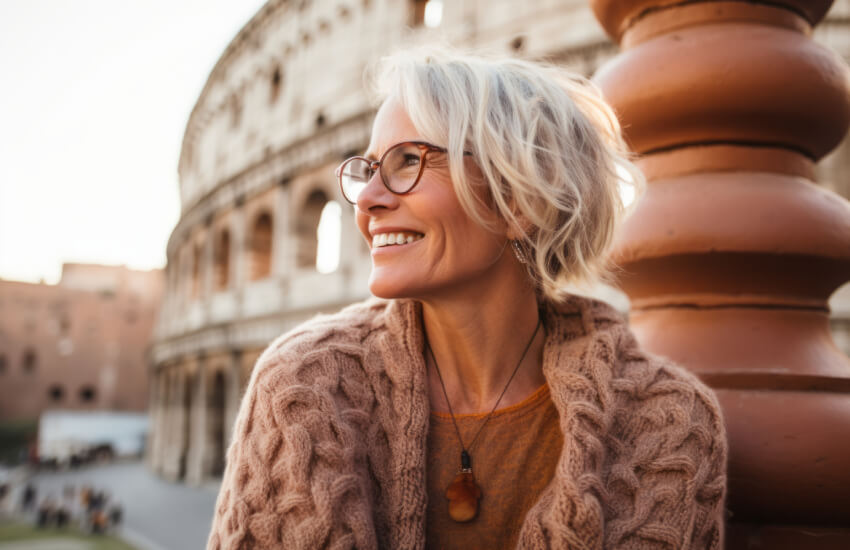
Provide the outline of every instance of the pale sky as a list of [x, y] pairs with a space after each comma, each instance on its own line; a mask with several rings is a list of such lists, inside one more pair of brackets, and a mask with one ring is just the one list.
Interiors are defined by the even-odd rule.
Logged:
[[187, 118], [215, 62], [243, 24], [261, 7], [265, 0], [0, 0], [0, 235], [0, 278], [55, 283], [60, 275], [62, 262], [86, 262], [127, 265], [141, 270], [164, 266], [166, 241], [180, 214], [176, 165]]

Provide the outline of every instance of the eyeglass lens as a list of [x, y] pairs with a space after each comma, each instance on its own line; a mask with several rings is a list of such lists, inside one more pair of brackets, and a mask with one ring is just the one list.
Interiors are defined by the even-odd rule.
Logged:
[[[401, 194], [410, 191], [417, 181], [420, 171], [420, 166], [422, 154], [420, 147], [415, 144], [401, 143], [387, 151], [382, 159], [379, 171], [384, 184], [392, 192]], [[372, 177], [371, 163], [363, 159], [354, 158], [344, 165], [341, 175], [341, 181], [344, 194], [350, 201], [355, 202], [364, 188]]]

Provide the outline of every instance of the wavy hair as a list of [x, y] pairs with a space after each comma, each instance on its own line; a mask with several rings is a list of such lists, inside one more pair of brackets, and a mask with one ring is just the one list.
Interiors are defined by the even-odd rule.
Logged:
[[[567, 284], [585, 288], [600, 282], [611, 283], [617, 267], [608, 255], [618, 226], [629, 211], [621, 198], [621, 186], [633, 186], [636, 198], [645, 190], [645, 179], [634, 163], [621, 134], [619, 121], [594, 84], [583, 77], [556, 66], [517, 59], [468, 54], [442, 48], [428, 47], [400, 52], [382, 59], [369, 75], [377, 101], [392, 96], [399, 100], [424, 139], [447, 147], [451, 177], [458, 200], [471, 218], [494, 231], [493, 210], [514, 230], [530, 276], [540, 293], [550, 300], [561, 301]], [[483, 175], [486, 194], [474, 188], [464, 170], [463, 151], [471, 152]]]

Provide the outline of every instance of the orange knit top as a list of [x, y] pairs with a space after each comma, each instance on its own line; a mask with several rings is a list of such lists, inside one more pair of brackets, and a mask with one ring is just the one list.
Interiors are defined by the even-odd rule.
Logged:
[[[477, 517], [470, 522], [458, 523], [450, 518], [445, 491], [459, 470], [461, 448], [450, 414], [431, 412], [427, 443], [426, 473], [428, 502], [426, 518], [426, 547], [430, 549], [514, 548], [526, 514], [552, 479], [563, 444], [563, 438], [558, 422], [558, 413], [551, 399], [548, 384], [544, 385], [519, 404], [495, 411], [470, 452], [475, 479], [482, 491]], [[483, 414], [455, 415], [464, 443], [470, 444], [487, 416]]]

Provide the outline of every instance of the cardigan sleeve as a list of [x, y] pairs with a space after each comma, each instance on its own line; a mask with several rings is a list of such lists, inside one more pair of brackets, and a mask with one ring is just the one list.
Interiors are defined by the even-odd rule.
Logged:
[[637, 550], [681, 549], [686, 550], [721, 550], [724, 540], [727, 445], [725, 428], [720, 406], [714, 393], [693, 374], [663, 358], [651, 357], [648, 371], [653, 373], [651, 382], [631, 388], [633, 397], [639, 397], [638, 405], [624, 422], [625, 432], [634, 435], [628, 443], [628, 450], [611, 473], [609, 488], [619, 495], [618, 512], [606, 526], [606, 548]]
[[352, 433], [336, 405], [337, 398], [329, 388], [334, 381], [314, 376], [323, 366], [302, 359], [311, 352], [303, 349], [290, 352], [269, 349], [259, 359], [240, 407], [232, 440], [227, 453], [227, 464], [215, 508], [212, 526], [207, 545], [208, 550], [348, 548], [376, 548], [376, 542], [367, 492], [358, 474], [356, 446], [350, 445]]

